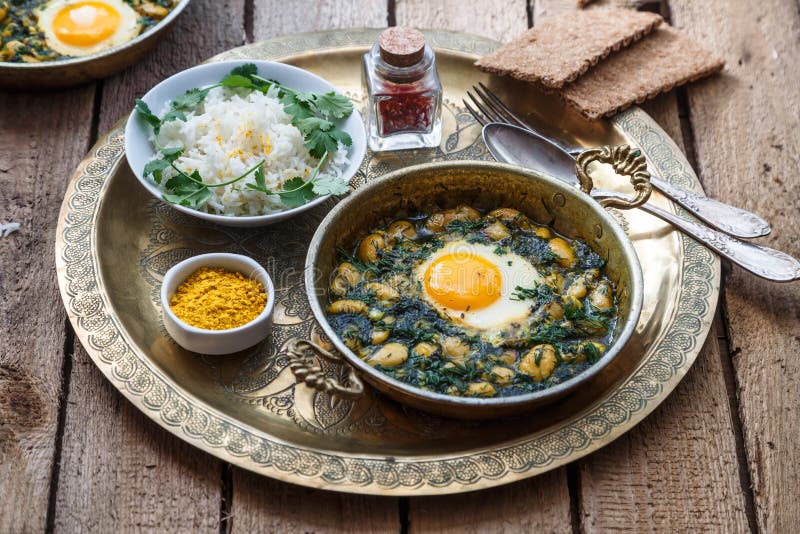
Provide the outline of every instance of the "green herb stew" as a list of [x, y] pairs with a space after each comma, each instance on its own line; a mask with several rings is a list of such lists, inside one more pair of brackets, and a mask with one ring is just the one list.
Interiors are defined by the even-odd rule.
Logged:
[[331, 278], [327, 319], [338, 335], [353, 352], [386, 375], [422, 389], [455, 396], [509, 396], [543, 390], [579, 374], [602, 358], [612, 338], [617, 318], [614, 286], [604, 272], [605, 261], [583, 241], [569, 239], [533, 222], [517, 210], [502, 207], [486, 213], [465, 205], [452, 209], [392, 221], [363, 237], [352, 251], [340, 250], [340, 261]]

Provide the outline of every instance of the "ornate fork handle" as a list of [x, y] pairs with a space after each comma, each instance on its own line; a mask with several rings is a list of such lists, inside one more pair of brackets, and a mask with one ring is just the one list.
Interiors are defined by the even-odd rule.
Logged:
[[[649, 183], [668, 198], [689, 211], [697, 218], [720, 230], [735, 237], [748, 238], [755, 238], [767, 235], [772, 231], [768, 222], [756, 214], [680, 187], [651, 174]], [[564, 148], [572, 156], [578, 158], [587, 149], [579, 148]], [[546, 138], [552, 143], [552, 139]]]
[[[788, 282], [800, 279], [800, 261], [785, 253], [766, 247], [740, 240], [696, 222], [678, 216], [651, 204], [643, 204], [638, 207], [670, 223], [718, 254], [727, 258], [744, 269], [760, 277], [777, 282]], [[597, 198], [626, 197], [615, 192], [601, 191], [596, 190], [591, 193]]]
[[[757, 215], [737, 207], [729, 205], [682, 188], [651, 174], [650, 181], [653, 187], [675, 202], [691, 212], [694, 216], [716, 228], [737, 237], [748, 238], [760, 237], [770, 233], [770, 226], [765, 220]], [[493, 92], [484, 83], [480, 82], [467, 93], [479, 110], [474, 109], [465, 99], [464, 103], [467, 109], [481, 125], [494, 121], [523, 128], [542, 140], [553, 145], [574, 158], [578, 158], [586, 149], [582, 147], [570, 146], [558, 139], [539, 132], [511, 109]]]
[[768, 222], [756, 214], [676, 186], [660, 178], [651, 175], [650, 180], [653, 186], [674, 201], [689, 211], [698, 218], [729, 234], [740, 237], [749, 238], [761, 237], [770, 233], [771, 229]]
[[[289, 366], [298, 382], [302, 382], [316, 390], [347, 399], [354, 400], [362, 396], [364, 391], [363, 383], [354, 370], [344, 359], [307, 340], [295, 339], [290, 342], [287, 348], [287, 354], [290, 361]], [[316, 362], [315, 355], [334, 363], [345, 364], [349, 371], [347, 380], [348, 385], [342, 384], [338, 379], [327, 377], [320, 365]]]

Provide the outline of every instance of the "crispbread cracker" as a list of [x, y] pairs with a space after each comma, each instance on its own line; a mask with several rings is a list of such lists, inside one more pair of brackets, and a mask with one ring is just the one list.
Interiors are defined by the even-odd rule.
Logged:
[[693, 39], [666, 25], [634, 45], [611, 56], [574, 82], [560, 91], [562, 98], [588, 118], [593, 119], [614, 114], [636, 103], [640, 103], [672, 88], [720, 71], [724, 66], [724, 60], [703, 47]]
[[546, 19], [525, 33], [519, 38], [504, 45], [493, 53], [475, 63], [482, 70], [496, 74], [505, 75], [557, 89], [574, 80], [607, 55], [647, 35], [664, 20], [658, 14], [615, 8], [606, 8], [583, 11], [574, 11]]

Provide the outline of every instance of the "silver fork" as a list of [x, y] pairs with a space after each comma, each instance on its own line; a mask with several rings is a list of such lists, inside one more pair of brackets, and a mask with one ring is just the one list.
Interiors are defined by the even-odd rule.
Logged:
[[[758, 215], [682, 188], [651, 174], [650, 183], [664, 195], [689, 211], [695, 216], [710, 225], [730, 235], [746, 238], [760, 237], [769, 234], [771, 230], [769, 223]], [[557, 139], [541, 134], [514, 112], [484, 84], [479, 82], [478, 86], [472, 86], [474, 92], [467, 93], [477, 110], [466, 100], [463, 101], [467, 109], [480, 124], [484, 125], [488, 122], [497, 122], [514, 125], [529, 131], [539, 138], [553, 145], [574, 158], [585, 149], [567, 145]]]

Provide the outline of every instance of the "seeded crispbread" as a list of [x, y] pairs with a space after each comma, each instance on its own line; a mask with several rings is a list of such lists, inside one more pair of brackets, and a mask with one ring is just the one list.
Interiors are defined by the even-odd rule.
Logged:
[[724, 66], [724, 60], [702, 46], [693, 39], [670, 27], [665, 25], [641, 41], [611, 56], [574, 82], [560, 90], [561, 97], [589, 119], [612, 115], [634, 104], [643, 102], [675, 87], [720, 71]]
[[481, 69], [495, 74], [509, 75], [517, 79], [537, 83], [545, 87], [557, 89], [574, 80], [609, 54], [638, 40], [654, 30], [663, 20], [661, 16], [653, 13], [614, 8], [604, 8], [566, 13], [546, 19], [524, 33], [521, 37], [502, 46], [498, 50], [475, 63]]

